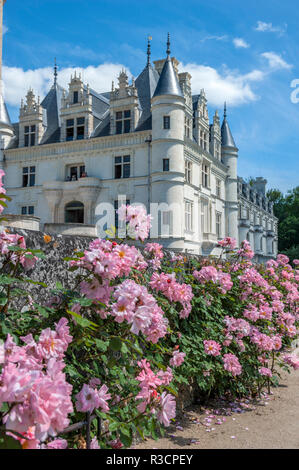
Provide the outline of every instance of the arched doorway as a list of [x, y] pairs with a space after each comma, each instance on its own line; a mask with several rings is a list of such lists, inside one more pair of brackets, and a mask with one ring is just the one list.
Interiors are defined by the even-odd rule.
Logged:
[[67, 204], [66, 203], [65, 210], [65, 223], [84, 223], [84, 207], [83, 203], [76, 201], [74, 201]]

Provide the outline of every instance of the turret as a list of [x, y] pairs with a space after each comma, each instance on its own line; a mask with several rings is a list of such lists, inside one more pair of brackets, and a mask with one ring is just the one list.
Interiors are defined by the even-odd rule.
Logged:
[[151, 198], [152, 202], [165, 203], [168, 205], [171, 217], [175, 217], [175, 224], [171, 223], [172, 229], [170, 233], [175, 239], [184, 237], [183, 220], [180, 219], [180, 214], [184, 212], [182, 206], [184, 199], [183, 191], [184, 179], [184, 156], [185, 100], [173, 63], [170, 57], [170, 40], [168, 34], [167, 49], [167, 56], [162, 69], [156, 89], [151, 101], [152, 119], [152, 145], [151, 168], [152, 192]]
[[228, 236], [232, 237], [239, 241], [238, 226], [238, 187], [237, 170], [238, 148], [237, 148], [228, 123], [227, 119], [226, 102], [224, 108], [224, 117], [221, 129], [221, 140], [222, 146], [221, 151], [222, 161], [228, 169], [228, 175], [226, 181], [226, 214], [227, 232]]

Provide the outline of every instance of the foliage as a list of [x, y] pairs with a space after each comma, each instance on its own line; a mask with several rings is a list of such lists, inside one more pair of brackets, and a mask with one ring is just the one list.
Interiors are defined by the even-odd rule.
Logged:
[[[299, 273], [289, 265], [286, 256], [268, 262], [266, 266], [253, 266], [250, 260], [253, 254], [245, 241], [239, 250], [233, 250], [235, 240], [227, 238], [221, 244], [223, 251], [219, 259], [184, 258], [163, 253], [161, 245], [148, 243], [142, 253], [133, 246], [128, 246], [121, 240], [94, 240], [86, 251], [65, 259], [61, 269], [67, 268], [75, 274], [74, 287], [68, 290], [59, 281], [53, 291], [40, 282], [39, 298], [31, 298], [29, 287], [32, 283], [30, 272], [43, 255], [40, 251], [27, 249], [25, 240], [4, 230], [0, 235], [1, 267], [0, 276], [0, 346], [0, 447], [47, 448], [81, 448], [87, 445], [81, 431], [66, 432], [68, 426], [91, 418], [92, 448], [130, 447], [134, 435], [158, 437], [175, 416], [174, 398], [184, 385], [195, 382], [201, 396], [222, 395], [256, 395], [265, 384], [276, 383], [277, 367], [299, 366], [294, 357], [283, 354], [297, 335]], [[139, 238], [144, 239], [150, 219], [137, 208], [120, 209], [127, 223], [136, 229]]]
[[279, 218], [278, 233], [278, 244], [279, 251], [289, 256], [291, 260], [298, 258], [299, 254], [299, 185], [295, 188], [287, 192], [285, 196], [277, 189], [273, 189], [268, 191], [267, 195], [274, 204], [274, 215]]

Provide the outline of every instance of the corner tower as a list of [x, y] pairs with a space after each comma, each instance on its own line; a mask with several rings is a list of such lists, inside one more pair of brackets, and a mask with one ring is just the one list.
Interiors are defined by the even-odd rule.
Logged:
[[237, 167], [238, 151], [227, 120], [226, 102], [224, 108], [224, 117], [221, 129], [221, 155], [223, 163], [228, 167], [228, 175], [226, 181], [226, 229], [227, 235], [236, 239], [239, 245], [238, 220], [238, 195], [237, 188], [238, 184], [237, 173]]
[[[170, 239], [167, 246], [174, 249], [183, 247], [184, 229], [183, 223], [184, 203], [184, 135], [185, 113], [185, 99], [179, 84], [178, 77], [174, 68], [173, 61], [170, 57], [170, 39], [168, 33], [167, 48], [167, 56], [163, 66], [155, 92], [151, 100], [152, 122], [151, 188], [151, 201], [155, 203], [164, 203], [165, 207], [165, 213], [168, 209], [168, 219]], [[161, 226], [162, 224], [161, 219], [165, 219], [164, 214], [159, 214]]]

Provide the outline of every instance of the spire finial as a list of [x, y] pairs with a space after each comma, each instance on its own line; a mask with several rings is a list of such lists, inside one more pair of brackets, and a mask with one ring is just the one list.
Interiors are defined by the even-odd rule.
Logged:
[[56, 61], [56, 57], [54, 60], [54, 85], [58, 84], [57, 83], [58, 72], [57, 71], [58, 69]]
[[224, 105], [224, 118], [228, 117], [227, 116], [227, 105], [225, 100]]
[[171, 52], [170, 49], [170, 33], [168, 33], [167, 42], [167, 52], [166, 50], [167, 57], [169, 57]]
[[151, 46], [150, 42], [152, 39], [152, 37], [150, 36], [148, 36], [147, 54], [147, 66], [151, 65], [150, 64], [151, 50]]

